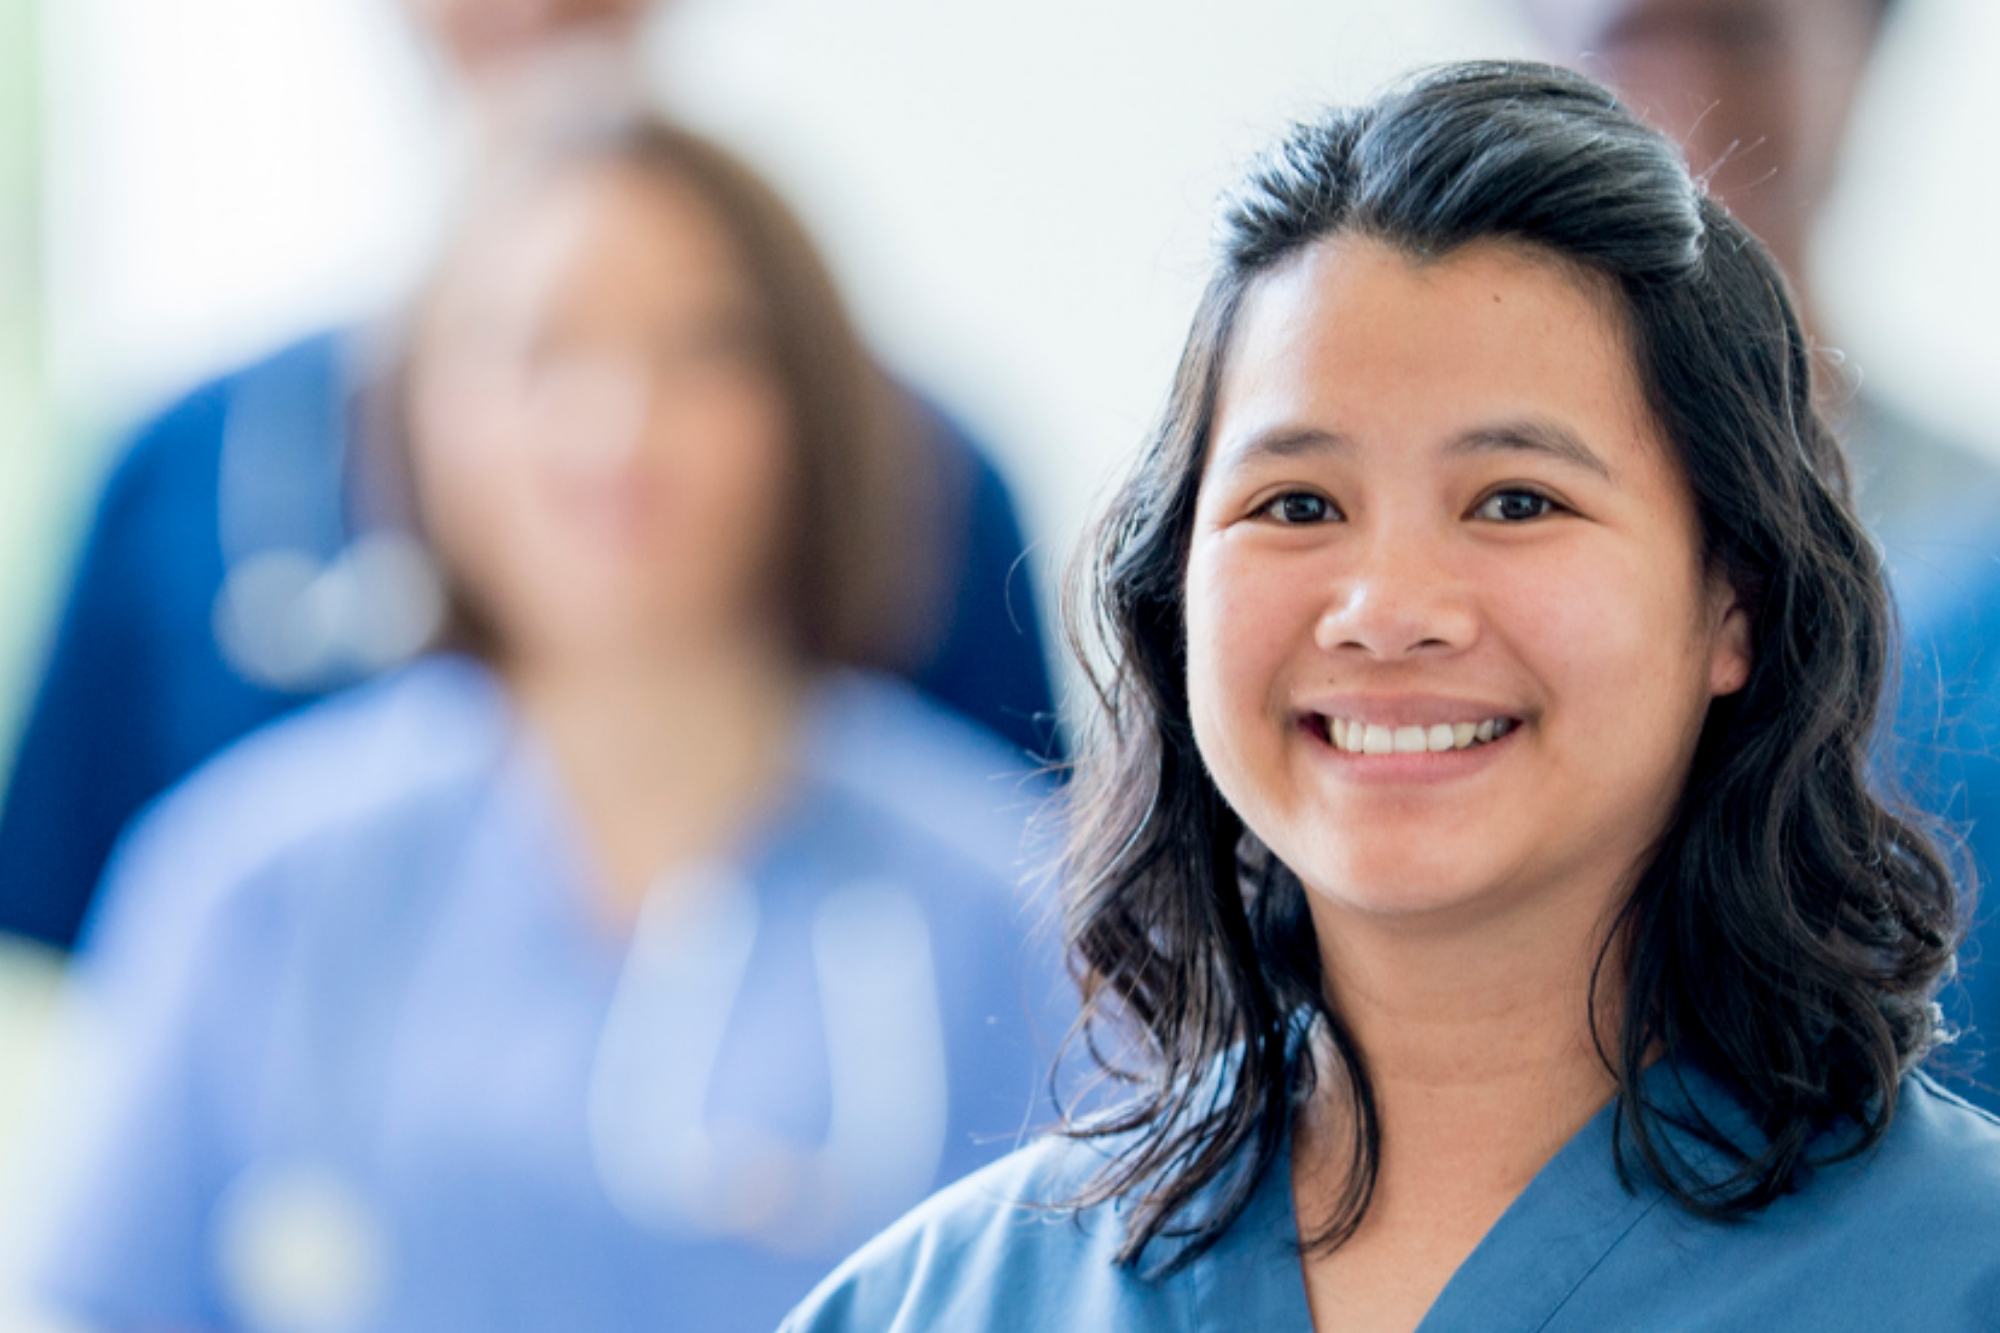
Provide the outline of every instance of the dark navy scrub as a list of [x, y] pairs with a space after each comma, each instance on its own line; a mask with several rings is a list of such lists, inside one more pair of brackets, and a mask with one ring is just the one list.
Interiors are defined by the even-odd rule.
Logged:
[[[1611, 1107], [1598, 1114], [1545, 1166], [1455, 1274], [1419, 1328], [1419, 1333], [1878, 1333], [1904, 1329], [1940, 1333], [2000, 1329], [2000, 1122], [1916, 1074], [1904, 1080], [1894, 1125], [1874, 1153], [1816, 1171], [1802, 1188], [1747, 1221], [1722, 1225], [1695, 1219], [1652, 1184], [1626, 1189], [1614, 1168]], [[1041, 1206], [1071, 1194], [1101, 1160], [1092, 1146], [1045, 1140], [939, 1194], [847, 1261], [783, 1326], [783, 1333], [988, 1333], [1032, 1329], [1040, 1333], [1311, 1333], [1287, 1161], [1280, 1159], [1219, 1245], [1173, 1275], [1154, 1281], [1114, 1263], [1123, 1221], [1111, 1204], [1069, 1215]], [[1726, 1098], [1711, 1084], [1699, 1083], [1696, 1094], [1717, 1120], [1728, 1120]]]

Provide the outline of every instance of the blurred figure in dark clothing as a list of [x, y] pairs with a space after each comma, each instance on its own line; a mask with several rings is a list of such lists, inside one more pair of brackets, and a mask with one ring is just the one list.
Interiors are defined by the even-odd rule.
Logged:
[[[1612, 84], [1634, 109], [1680, 140], [1712, 191], [1767, 244], [1785, 269], [1809, 322], [1822, 334], [1807, 265], [1813, 233], [1833, 189], [1848, 124], [1867, 67], [1896, 8], [1895, 0], [1520, 0], [1559, 55]], [[1969, 832], [1970, 856], [1982, 881], [2000, 868], [2000, 472], [1978, 451], [1936, 433], [1863, 388], [1832, 408], [1855, 468], [1859, 503], [1890, 565], [1905, 629], [1902, 692], [1888, 759], [1917, 803]], [[1960, 961], [1960, 981], [1943, 992], [1946, 1019], [1965, 1032], [1961, 1047], [1941, 1061], [1964, 1095], [2000, 1111], [2000, 962], [2000, 935], [1991, 904], [1977, 910]]]
[[[370, 469], [363, 439], [379, 338], [363, 329], [316, 335], [195, 390], [140, 430], [109, 478], [81, 557], [0, 814], [0, 929], [65, 948], [73, 942], [115, 837], [138, 809], [231, 740], [327, 692], [403, 660], [426, 643], [440, 608], [434, 576], [402, 526], [401, 501]], [[928, 494], [914, 498], [948, 539], [936, 555], [934, 615], [903, 671], [931, 695], [1033, 754], [1054, 749], [1051, 696], [1020, 524], [1007, 488], [982, 449], [933, 405], [916, 400], [927, 427]], [[501, 158], [543, 133], [624, 114], [641, 100], [637, 34], [647, 0], [407, 0], [407, 8], [467, 108], [481, 159]]]

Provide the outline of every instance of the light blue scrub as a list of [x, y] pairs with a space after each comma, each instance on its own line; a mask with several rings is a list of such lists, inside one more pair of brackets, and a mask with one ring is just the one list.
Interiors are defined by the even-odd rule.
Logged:
[[154, 811], [125, 843], [93, 932], [86, 982], [124, 1067], [88, 1140], [97, 1147], [43, 1286], [64, 1311], [94, 1327], [300, 1330], [753, 1330], [766, 1333], [841, 1255], [936, 1187], [1004, 1153], [1032, 1121], [1072, 1001], [1020, 882], [1024, 821], [1041, 793], [1014, 751], [894, 682], [856, 675], [828, 679], [812, 703], [795, 779], [730, 858], [684, 870], [685, 893], [659, 898], [630, 933], [594, 916], [585, 861], [544, 757], [518, 726], [494, 680], [470, 661], [439, 657], [319, 706], [232, 749]]
[[[1821, 1169], [1800, 1189], [1744, 1223], [1697, 1221], [1650, 1184], [1627, 1191], [1614, 1170], [1611, 1109], [1599, 1114], [1540, 1172], [1450, 1280], [1418, 1333], [1769, 1333], [1993, 1330], [2000, 1327], [2000, 1124], [1918, 1075], [1904, 1080], [1900, 1109], [1884, 1142], [1868, 1156]], [[1102, 1161], [1097, 1148], [1047, 1139], [961, 1182], [929, 1201], [850, 1259], [784, 1324], [782, 1333], [984, 1333], [1032, 1329], [1040, 1333], [1311, 1333], [1287, 1163], [1281, 1160], [1216, 1248], [1171, 1276], [1152, 1281], [1113, 1262], [1124, 1224], [1114, 1205], [1068, 1214], [1038, 1206], [1066, 1198]], [[1720, 1110], [1720, 1092], [1703, 1083], [1701, 1104]]]

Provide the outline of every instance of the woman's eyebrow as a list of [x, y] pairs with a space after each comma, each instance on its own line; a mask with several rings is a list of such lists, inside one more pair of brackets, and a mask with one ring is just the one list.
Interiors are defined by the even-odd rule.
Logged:
[[1225, 441], [1217, 455], [1234, 467], [1263, 461], [1292, 459], [1311, 454], [1327, 453], [1338, 454], [1348, 452], [1353, 445], [1349, 438], [1336, 432], [1306, 426], [1276, 426], [1257, 431], [1245, 438]]
[[1614, 481], [1608, 465], [1570, 429], [1556, 422], [1530, 419], [1478, 428], [1455, 437], [1448, 449], [1451, 454], [1524, 451], [1547, 456], [1594, 473], [1607, 481]]
[[[1558, 422], [1544, 420], [1525, 419], [1476, 428], [1454, 438], [1448, 448], [1450, 454], [1494, 452], [1529, 452], [1544, 455], [1593, 473], [1609, 481], [1614, 480], [1609, 466], [1573, 431]], [[1353, 449], [1352, 439], [1340, 433], [1308, 426], [1277, 426], [1255, 432], [1244, 439], [1226, 441], [1219, 453], [1233, 467], [1272, 459], [1291, 459], [1310, 454], [1345, 454]]]

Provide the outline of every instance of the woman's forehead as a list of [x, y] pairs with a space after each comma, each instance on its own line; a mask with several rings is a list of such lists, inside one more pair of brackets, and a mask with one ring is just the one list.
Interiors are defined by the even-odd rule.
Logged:
[[1342, 236], [1318, 243], [1253, 283], [1239, 312], [1220, 386], [1215, 441], [1278, 424], [1273, 418], [1360, 433], [1376, 425], [1419, 426], [1470, 414], [1549, 412], [1610, 426], [1650, 425], [1628, 336], [1607, 283], [1569, 264], [1519, 245], [1479, 242], [1437, 258], [1418, 257], [1366, 236]]
[[1430, 330], [1436, 335], [1488, 326], [1482, 312], [1519, 320], [1525, 312], [1539, 312], [1564, 329], [1574, 328], [1596, 338], [1624, 336], [1623, 301], [1608, 279], [1561, 254], [1534, 244], [1503, 237], [1477, 239], [1437, 254], [1429, 254], [1362, 232], [1341, 232], [1311, 243], [1250, 282], [1237, 323], [1239, 343], [1245, 321], [1289, 322], [1294, 333], [1318, 334], [1360, 321], [1362, 327], [1376, 327], [1401, 306], [1451, 307], [1450, 318]]
[[609, 158], [565, 164], [492, 200], [464, 227], [439, 269], [430, 300], [434, 310], [473, 304], [490, 314], [530, 318], [546, 313], [574, 288], [606, 287], [621, 300], [637, 301], [669, 289], [725, 289], [711, 295], [733, 295], [745, 281], [738, 253], [714, 210], [692, 185], [666, 173]]

